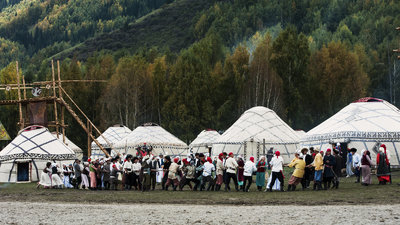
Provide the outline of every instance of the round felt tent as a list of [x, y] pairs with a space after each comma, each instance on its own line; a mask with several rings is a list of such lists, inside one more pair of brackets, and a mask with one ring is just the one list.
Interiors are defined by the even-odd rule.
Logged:
[[40, 126], [31, 126], [20, 131], [17, 137], [0, 152], [0, 182], [6, 182], [39, 181], [41, 171], [49, 161], [58, 163], [61, 167], [61, 162], [72, 163], [75, 158], [75, 152], [68, 147], [50, 133], [47, 128]]
[[216, 139], [217, 139], [221, 136], [217, 131], [210, 129], [206, 129], [208, 130], [203, 130], [196, 138], [196, 139], [191, 142], [189, 146], [190, 149], [193, 149], [193, 153], [209, 153], [209, 148], [211, 148]]
[[188, 148], [187, 144], [182, 141], [164, 129], [160, 126], [154, 123], [146, 123], [139, 126], [116, 144], [115, 148], [116, 147], [120, 153], [124, 153], [129, 154], [136, 155], [138, 147], [142, 147], [146, 143], [147, 148], [151, 146], [154, 155], [158, 155], [160, 154], [174, 156], [181, 156], [186, 155]]
[[380, 145], [385, 144], [391, 155], [390, 161], [391, 165], [399, 165], [399, 157], [398, 150], [400, 150], [400, 110], [386, 101], [374, 98], [363, 98], [350, 104], [322, 123], [308, 132], [301, 138], [301, 145], [305, 147], [318, 147], [324, 151], [328, 148], [332, 148], [336, 143], [340, 143], [344, 158], [346, 160], [347, 149], [354, 148], [358, 149], [358, 154], [364, 149], [370, 150], [373, 161], [374, 161]]
[[278, 150], [284, 158], [285, 162], [289, 162], [290, 157], [294, 156], [294, 153], [299, 146], [300, 138], [293, 129], [289, 126], [272, 110], [264, 107], [258, 106], [245, 111], [237, 121], [224, 133], [214, 142], [212, 154], [215, 156], [222, 152], [232, 152], [236, 155], [237, 154], [244, 155], [244, 159], [248, 160], [250, 156], [254, 156], [257, 160], [263, 155], [263, 141], [265, 138], [266, 150], [267, 151], [271, 145], [274, 147], [274, 151]]
[[[125, 126], [121, 125], [114, 125], [113, 127], [109, 127], [102, 135], [107, 139], [107, 141], [111, 143], [113, 147], [117, 143], [131, 132], [131, 130]], [[96, 140], [100, 143], [105, 150], [111, 155], [115, 156], [117, 154], [111, 148], [108, 143], [104, 140], [102, 136], [99, 136]], [[91, 146], [92, 150], [92, 155], [94, 158], [98, 158], [101, 156], [105, 156], [105, 155], [96, 144], [95, 142], [92, 142]]]
[[[83, 153], [82, 149], [75, 144], [69, 139], [65, 136], [65, 145], [66, 145], [75, 152], [76, 158], [81, 159], [82, 159], [83, 155]], [[63, 134], [61, 133], [59, 133], [59, 135], [58, 139], [62, 142], [64, 143], [63, 140]], [[57, 132], [52, 132], [51, 134], [55, 137], [57, 138]]]

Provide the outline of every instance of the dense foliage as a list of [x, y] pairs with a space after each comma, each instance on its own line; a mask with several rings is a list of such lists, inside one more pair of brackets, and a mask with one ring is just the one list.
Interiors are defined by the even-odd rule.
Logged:
[[[24, 1], [4, 8], [0, 17], [0, 48], [5, 50], [0, 52], [1, 83], [10, 82], [15, 60], [21, 61], [22, 72], [29, 81], [50, 79], [51, 71], [48, 58], [55, 55], [55, 59], [62, 59], [61, 73], [62, 79], [107, 79], [109, 83], [66, 84], [67, 91], [89, 117], [103, 130], [112, 125], [119, 123], [133, 128], [145, 122], [156, 122], [186, 142], [190, 142], [202, 129], [209, 128], [225, 131], [246, 109], [261, 105], [272, 109], [295, 129], [309, 130], [351, 102], [365, 96], [372, 96], [385, 99], [398, 106], [399, 87], [397, 55], [391, 50], [399, 47], [396, 27], [400, 25], [400, 2], [384, 0], [371, 1], [348, 0], [229, 0], [221, 1], [205, 0], [197, 1], [183, 0], [171, 2], [141, 19], [135, 19], [162, 5], [163, 1], [79, 1], [53, 0], [47, 1]], [[13, 119], [17, 111], [15, 107], [1, 107], [0, 119], [11, 134], [15, 136], [17, 118]], [[86, 146], [86, 134], [69, 115], [67, 135], [74, 134], [71, 139], [81, 146]], [[31, 24], [20, 21], [29, 21], [27, 12], [39, 6], [40, 16]], [[134, 3], [143, 5], [143, 11], [127, 10]], [[10, 93], [0, 91], [1, 99], [14, 98]], [[106, 4], [110, 14], [101, 11]], [[22, 36], [16, 32], [29, 32]], [[390, 83], [394, 87], [391, 94]]]

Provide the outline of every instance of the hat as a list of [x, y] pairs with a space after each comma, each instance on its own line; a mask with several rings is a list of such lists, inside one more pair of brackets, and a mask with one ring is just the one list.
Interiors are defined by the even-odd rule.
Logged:
[[116, 167], [115, 163], [114, 165], [112, 165], [113, 168], [117, 168]]
[[336, 153], [339, 153], [339, 150], [336, 148], [335, 148], [332, 150]]
[[254, 157], [250, 157], [250, 161], [254, 163]]
[[316, 153], [314, 153], [311, 155], [315, 157], [316, 155]]
[[276, 156], [280, 156], [280, 152], [278, 151], [276, 151], [275, 154]]
[[332, 151], [329, 147], [326, 151], [327, 152], [331, 152]]
[[134, 157], [130, 154], [129, 154], [125, 157], [127, 158], [125, 159], [132, 158]]
[[201, 162], [205, 163], [205, 159], [202, 159]]
[[302, 155], [301, 153], [299, 156], [299, 159], [303, 159], [304, 157], [303, 153]]
[[207, 161], [210, 163], [212, 163], [212, 159], [209, 157], [208, 156]]
[[321, 151], [318, 153], [322, 154], [325, 152]]
[[84, 162], [85, 167], [86, 166], [90, 164], [88, 162]]
[[185, 158], [183, 160], [182, 158], [182, 162], [185, 164], [188, 164], [187, 159]]
[[357, 152], [357, 149], [356, 148], [352, 148], [351, 147], [350, 152]]
[[379, 150], [379, 152], [384, 152], [384, 148], [382, 147], [380, 147]]
[[90, 157], [87, 161], [87, 162], [91, 162], [91, 161]]
[[178, 158], [174, 158], [174, 162], [177, 163], [178, 163], [179, 159]]
[[233, 152], [230, 152], [228, 155], [231, 156], [229, 155], [233, 155]]
[[385, 151], [386, 149], [386, 145], [384, 144], [383, 143], [380, 147], [384, 148]]
[[200, 152], [199, 157], [204, 157], [204, 155], [205, 154], [201, 153]]

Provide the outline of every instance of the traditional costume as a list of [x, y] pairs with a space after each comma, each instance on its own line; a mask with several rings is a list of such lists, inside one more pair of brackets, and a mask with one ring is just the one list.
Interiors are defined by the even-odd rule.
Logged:
[[88, 176], [90, 172], [89, 167], [88, 169], [89, 164], [88, 162], [84, 162], [84, 169], [83, 167], [81, 176], [82, 178], [81, 189], [85, 189], [88, 190], [89, 188], [89, 183]]
[[362, 177], [363, 175], [362, 181], [362, 185], [364, 186], [368, 186], [372, 183], [371, 180], [371, 169], [370, 169], [373, 164], [370, 157], [369, 152], [370, 151], [366, 150], [363, 155], [362, 158], [361, 162], [362, 168]]
[[352, 172], [353, 156], [351, 152], [349, 151], [347, 155], [346, 170], [347, 178], [355, 174]]
[[118, 189], [118, 184], [119, 184], [123, 183], [118, 179], [118, 173], [122, 173], [124, 172], [123, 170], [119, 170], [117, 166], [117, 165], [113, 164], [115, 165], [112, 165], [112, 169], [110, 174], [110, 178], [111, 190], [113, 190], [117, 191]]
[[90, 171], [89, 175], [90, 179], [90, 187], [92, 190], [96, 190], [94, 189], [97, 188], [97, 182], [96, 171], [97, 169], [94, 163], [96, 163], [91, 161], [89, 162], [91, 163], [89, 167]]
[[280, 152], [278, 151], [275, 152], [275, 157], [273, 157], [270, 163], [271, 167], [272, 176], [271, 177], [271, 182], [269, 185], [269, 189], [266, 189], [267, 192], [267, 190], [271, 192], [272, 192], [272, 187], [274, 186], [276, 178], [277, 179], [278, 179], [280, 183], [280, 191], [283, 192], [285, 191], [283, 189], [284, 185], [283, 166], [283, 159], [284, 158], [280, 157]]
[[[301, 187], [304, 189], [309, 189], [309, 185], [311, 180], [312, 182], [313, 178], [312, 168], [309, 167], [306, 167], [304, 170], [305, 173], [304, 174], [302, 181], [303, 186]], [[307, 166], [310, 166], [312, 164], [313, 160], [312, 156], [308, 154], [303, 154], [303, 159], [306, 165]]]
[[131, 187], [133, 183], [133, 177], [132, 166], [133, 164], [131, 160], [132, 159], [132, 155], [128, 154], [126, 157], [126, 161], [123, 166], [124, 173], [125, 179], [125, 190], [131, 190]]
[[156, 184], [157, 172], [158, 172], [160, 168], [159, 162], [154, 156], [150, 156], [152, 157], [152, 160], [150, 166], [150, 177], [151, 185], [152, 189], [150, 190], [154, 191], [155, 189]]
[[50, 188], [52, 187], [51, 172], [52, 174], [51, 165], [52, 165], [49, 161], [46, 165], [46, 167], [42, 170], [40, 182], [39, 180], [37, 187], [38, 189], [40, 185], [43, 185], [45, 189], [46, 188]]
[[379, 152], [377, 155], [376, 163], [378, 167], [377, 170], [377, 176], [379, 181], [379, 185], [386, 185], [386, 182], [390, 182], [390, 176], [389, 178], [390, 172], [388, 168], [389, 163], [387, 157], [387, 156], [384, 152], [384, 148], [382, 147], [379, 148]]
[[110, 159], [108, 159], [107, 158], [106, 163], [103, 167], [104, 175], [103, 174], [103, 179], [105, 190], [109, 190], [110, 188], [110, 174], [111, 170], [110, 165]]
[[245, 163], [244, 164], [243, 158], [244, 157], [240, 156], [239, 155], [237, 163], [238, 165], [238, 174], [237, 172], [238, 180], [239, 190], [243, 189], [244, 191], [243, 183], [244, 179], [243, 175], [244, 171], [244, 167]]
[[361, 163], [361, 156], [355, 152], [358, 150], [355, 148], [353, 148], [350, 150], [353, 155], [352, 154], [353, 167], [355, 171], [354, 173], [357, 179], [358, 180], [354, 183], [360, 183], [360, 179], [361, 167], [360, 169]]
[[317, 189], [314, 190], [322, 190], [322, 178], [323, 164], [323, 160], [321, 152], [320, 152], [315, 156], [314, 163], [315, 173], [314, 178], [317, 184]]
[[227, 167], [226, 173], [227, 171], [227, 179], [225, 185], [225, 191], [230, 191], [230, 186], [229, 186], [231, 178], [232, 179], [233, 179], [235, 186], [236, 191], [239, 191], [238, 186], [236, 174], [236, 169], [238, 166], [237, 162], [236, 161], [233, 157], [234, 156], [232, 152], [229, 153], [229, 157], [226, 161], [226, 162], [225, 166]]
[[70, 176], [71, 172], [68, 167], [67, 167], [65, 163], [63, 163], [63, 185], [67, 188], [73, 188], [73, 187], [70, 182]]
[[330, 186], [331, 182], [335, 175], [333, 169], [333, 168], [336, 164], [335, 157], [331, 155], [331, 149], [328, 148], [326, 151], [326, 155], [325, 155], [323, 160], [324, 164], [324, 171], [323, 175], [324, 189], [326, 190], [331, 187]]
[[298, 156], [298, 160], [293, 161], [287, 166], [291, 168], [294, 167], [295, 167], [295, 169], [288, 183], [288, 191], [295, 191], [296, 187], [301, 181], [304, 175], [305, 171], [304, 169], [305, 169], [306, 164], [304, 160], [303, 159], [303, 155]]
[[[244, 166], [244, 174], [243, 172], [244, 177], [243, 192], [249, 192], [249, 189], [251, 185], [253, 180], [252, 178], [253, 172], [257, 171], [257, 169], [254, 162], [254, 157], [250, 157], [250, 160], [246, 162], [246, 163]], [[247, 181], [248, 183], [246, 187], [246, 185]]]
[[[141, 169], [141, 164], [139, 162], [138, 158], [135, 157], [133, 160], [132, 168], [133, 176], [133, 185], [135, 188], [135, 190], [141, 189], [141, 185], [139, 177]], [[138, 187], [139, 185], [139, 189]]]
[[216, 165], [216, 174], [217, 178], [216, 185], [216, 191], [219, 191], [222, 185], [223, 181], [223, 174], [225, 169], [223, 161], [223, 153], [220, 153], [218, 157], [218, 159]]
[[151, 159], [149, 155], [148, 155], [143, 158], [142, 166], [143, 172], [143, 180], [142, 185], [143, 183], [142, 191], [150, 191], [151, 182], [150, 177]]
[[182, 183], [180, 187], [180, 191], [182, 191], [182, 190], [185, 185], [189, 185], [190, 189], [193, 190], [193, 188], [190, 183], [191, 182], [193, 182], [198, 185], [198, 183], [200, 183], [201, 182], [196, 179], [195, 178], [196, 168], [194, 165], [194, 160], [191, 160], [190, 163], [186, 161], [185, 163], [187, 164], [184, 168], [183, 166], [183, 170], [185, 174], [185, 182]]
[[165, 185], [167, 181], [168, 178], [169, 168], [171, 164], [171, 160], [169, 156], [165, 156], [166, 162], [165, 160], [163, 169], [164, 173], [162, 180], [162, 190], [165, 190]]
[[343, 160], [341, 155], [339, 155], [339, 150], [335, 148], [334, 150], [333, 150], [335, 154], [334, 155], [335, 160], [336, 164], [334, 165], [333, 170], [336, 176], [335, 175], [334, 183], [333, 183], [335, 188], [338, 189], [340, 181], [342, 175], [341, 171], [343, 163]]
[[265, 162], [265, 158], [266, 157], [262, 156], [259, 162], [257, 162], [256, 168], [257, 166], [256, 181], [257, 191], [261, 191], [263, 189], [261, 188], [265, 186], [265, 174], [267, 167], [267, 163]]
[[201, 184], [202, 180], [202, 174], [204, 167], [205, 160], [203, 159], [201, 159], [200, 164], [197, 168], [196, 166], [196, 170], [197, 174], [199, 174], [201, 175], [196, 178], [198, 181], [195, 186], [193, 190], [196, 191], [197, 191], [197, 187]]
[[59, 168], [57, 163], [54, 163], [52, 166], [52, 186], [56, 187], [54, 188], [60, 188], [61, 190], [63, 183], [60, 177], [61, 171]]
[[173, 182], [174, 186], [173, 187], [173, 191], [175, 191], [179, 184], [179, 179], [178, 181], [177, 175], [179, 167], [180, 166], [176, 163], [180, 162], [178, 158], [175, 158], [173, 164], [172, 162], [169, 168], [168, 179], [167, 181], [165, 190], [168, 190], [169, 185]]
[[380, 147], [384, 148], [384, 153], [386, 154], [388, 163], [388, 167], [390, 175], [389, 174], [390, 182], [389, 180], [390, 185], [392, 183], [391, 170], [390, 162], [391, 156], [390, 151], [387, 149], [385, 144], [382, 144]]
[[204, 167], [202, 175], [203, 176], [203, 180], [202, 185], [200, 190], [201, 192], [204, 187], [204, 190], [207, 182], [208, 182], [207, 192], [208, 191], [209, 191], [213, 183], [212, 174], [213, 171], [215, 171], [215, 168], [210, 157], [208, 157], [206, 162], [204, 163]]

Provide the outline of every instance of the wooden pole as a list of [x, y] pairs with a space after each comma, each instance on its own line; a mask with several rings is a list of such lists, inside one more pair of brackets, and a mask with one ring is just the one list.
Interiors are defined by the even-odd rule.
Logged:
[[89, 119], [87, 122], [87, 128], [89, 133], [88, 134], [88, 156], [90, 159], [91, 155], [91, 137], [92, 131], [91, 127], [92, 128], [89, 122]]
[[[59, 139], [58, 124], [58, 117], [57, 113], [58, 115], [57, 108], [57, 102], [58, 101], [54, 100], [54, 110], [56, 126], [55, 129], [56, 129], [57, 139]], [[53, 60], [51, 61], [52, 67], [52, 74], [53, 88], [53, 92], [55, 99], [57, 96], [56, 97], [55, 83], [55, 79], [54, 68], [54, 64]]]
[[[119, 156], [121, 156], [119, 152], [113, 146], [101, 133], [97, 128], [84, 113], [66, 92], [61, 86], [60, 88], [63, 92], [70, 100], [75, 106], [90, 123], [94, 128], [107, 143]], [[86, 126], [82, 121], [76, 114], [68, 104], [62, 99], [60, 101], [70, 113], [76, 120], [81, 126], [82, 128], [86, 130], [87, 134], [88, 133], [90, 132], [86, 129]], [[90, 134], [92, 139], [105, 154], [108, 157], [110, 157], [108, 153], [95, 138], [92, 134]]]
[[263, 156], [265, 156], [265, 148], [266, 150], [265, 141], [265, 137], [263, 140]]
[[[64, 111], [64, 107], [61, 103], [61, 122], [62, 128], [63, 140], [64, 145], [65, 143], [65, 128]], [[60, 69], [59, 60], [57, 60], [58, 74], [58, 84], [60, 88], [62, 86], [61, 83], [62, 83], [61, 80]], [[59, 98], [62, 99], [62, 90], [59, 88]]]
[[23, 80], [23, 84], [24, 96], [24, 100], [26, 100], [26, 89], [24, 75], [22, 76]]
[[[17, 76], [18, 92], [18, 100], [21, 101], [20, 84], [20, 78], [19, 74], [18, 61], [16, 61], [16, 68]], [[20, 129], [21, 131], [24, 127], [22, 120], [23, 120], [22, 117], [22, 105], [21, 103], [17, 104], [19, 105], [19, 113], [20, 125]]]

